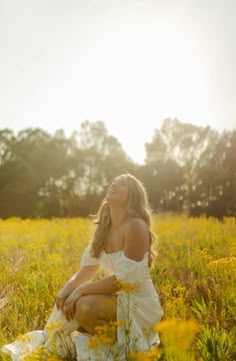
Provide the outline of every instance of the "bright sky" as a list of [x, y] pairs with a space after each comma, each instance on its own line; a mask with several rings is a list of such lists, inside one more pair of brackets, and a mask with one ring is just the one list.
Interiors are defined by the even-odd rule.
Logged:
[[219, 130], [236, 128], [236, 0], [56, 0], [0, 0], [0, 128], [8, 127], [16, 130], [38, 126], [51, 132], [63, 127], [68, 137], [73, 130], [78, 130], [82, 121], [87, 120], [93, 121], [102, 120], [110, 133], [119, 139], [127, 153], [140, 164], [144, 158], [144, 143], [151, 140], [155, 128], [159, 129], [165, 117], [176, 117], [181, 121], [199, 125], [208, 125]]

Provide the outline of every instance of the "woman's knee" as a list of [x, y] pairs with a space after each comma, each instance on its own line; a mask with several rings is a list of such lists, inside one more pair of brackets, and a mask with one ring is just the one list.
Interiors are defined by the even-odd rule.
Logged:
[[84, 295], [77, 301], [76, 306], [75, 317], [76, 315], [77, 320], [82, 322], [89, 319], [91, 320], [100, 319], [111, 320], [116, 319], [116, 297], [109, 296], [103, 295]]
[[91, 318], [93, 313], [94, 313], [96, 306], [95, 302], [94, 302], [92, 297], [89, 295], [84, 295], [86, 296], [82, 296], [76, 303], [75, 308], [75, 316], [79, 321], [79, 319], [82, 320], [86, 319], [87, 317]]

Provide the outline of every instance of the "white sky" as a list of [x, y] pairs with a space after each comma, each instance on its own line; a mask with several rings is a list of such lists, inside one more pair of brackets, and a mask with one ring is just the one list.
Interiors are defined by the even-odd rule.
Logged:
[[78, 130], [81, 122], [85, 120], [103, 120], [109, 132], [120, 140], [126, 152], [136, 161], [142, 162], [144, 158], [144, 143], [151, 140], [154, 130], [160, 127], [164, 117], [176, 117], [181, 121], [201, 125], [209, 125], [219, 130], [236, 128], [236, 0], [36, 0], [0, 0], [0, 128], [8, 127], [16, 130], [38, 126], [51, 132], [62, 127], [69, 136], [73, 130]]

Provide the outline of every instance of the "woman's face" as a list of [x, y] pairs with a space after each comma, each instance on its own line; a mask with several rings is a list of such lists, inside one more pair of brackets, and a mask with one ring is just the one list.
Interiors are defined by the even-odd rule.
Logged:
[[129, 192], [128, 191], [128, 184], [127, 180], [125, 176], [122, 175], [115, 178], [114, 178], [112, 182], [108, 188], [106, 198], [108, 204], [114, 205], [116, 204], [120, 206], [122, 205], [123, 206], [127, 204]]

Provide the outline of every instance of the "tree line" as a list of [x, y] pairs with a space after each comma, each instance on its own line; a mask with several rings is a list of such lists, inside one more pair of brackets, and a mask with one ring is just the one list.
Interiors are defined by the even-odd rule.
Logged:
[[141, 165], [136, 163], [126, 154], [118, 140], [113, 136], [109, 135], [104, 123], [100, 121], [94, 122], [85, 121], [81, 125], [79, 131], [74, 131], [70, 137], [66, 137], [63, 130], [58, 130], [52, 135], [39, 128], [31, 128], [19, 131], [16, 135], [12, 129], [0, 129], [0, 219], [14, 216], [23, 217], [60, 217], [87, 216], [91, 214], [95, 214], [101, 201], [105, 196], [107, 187], [113, 177], [123, 172], [130, 172], [139, 178], [147, 189], [152, 209], [156, 212], [185, 212], [190, 215], [197, 216], [202, 214], [219, 217], [236, 215], [236, 130], [220, 133], [208, 126], [202, 127], [180, 122], [177, 118], [168, 118], [163, 121], [161, 128], [155, 130], [151, 142], [145, 144], [146, 155], [145, 163]]

